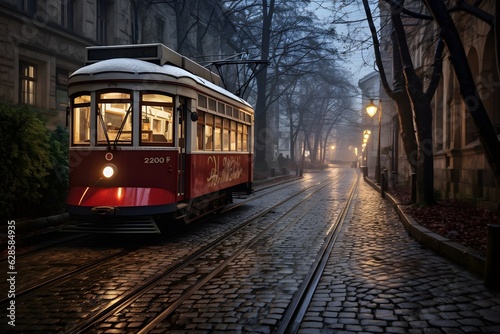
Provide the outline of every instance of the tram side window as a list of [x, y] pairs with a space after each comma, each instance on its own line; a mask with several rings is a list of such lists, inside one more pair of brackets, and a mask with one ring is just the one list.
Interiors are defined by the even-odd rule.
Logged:
[[217, 116], [214, 116], [215, 120], [214, 139], [214, 149], [217, 150], [221, 150], [222, 148], [222, 118]]
[[223, 149], [224, 151], [228, 151], [229, 149], [229, 143], [230, 121], [227, 119], [223, 119]]
[[127, 93], [117, 92], [99, 93], [97, 119], [97, 144], [132, 144], [132, 110], [131, 95]]
[[209, 110], [214, 111], [215, 113], [216, 109], [217, 103], [214, 99], [210, 99], [209, 97], [208, 102], [208, 106]]
[[248, 126], [244, 125], [243, 126], [243, 138], [242, 147], [242, 151], [248, 151]]
[[207, 97], [202, 95], [198, 94], [198, 107], [200, 108], [207, 109]]
[[197, 149], [199, 150], [203, 150], [203, 143], [205, 136], [204, 132], [205, 128], [205, 113], [202, 111], [198, 111], [197, 132]]
[[206, 113], [205, 116], [206, 121], [205, 126], [205, 150], [213, 150], [214, 132], [214, 127], [213, 129], [214, 122], [213, 120], [214, 116], [210, 114]]
[[174, 143], [173, 107], [173, 97], [165, 95], [149, 93], [141, 95], [141, 144], [146, 145], [157, 145], [172, 146]]
[[91, 99], [90, 95], [82, 95], [74, 98], [72, 105], [73, 109], [72, 110], [72, 143], [75, 145], [90, 145], [90, 103]]
[[237, 150], [236, 141], [236, 130], [237, 132], [236, 122], [232, 121], [230, 123], [230, 149], [231, 151], [235, 151]]
[[243, 125], [240, 123], [238, 123], [237, 126], [236, 143], [238, 152], [239, 151], [243, 151], [242, 143], [243, 131]]
[[223, 114], [227, 113], [225, 111], [225, 105], [223, 103], [219, 102], [218, 103], [218, 113]]

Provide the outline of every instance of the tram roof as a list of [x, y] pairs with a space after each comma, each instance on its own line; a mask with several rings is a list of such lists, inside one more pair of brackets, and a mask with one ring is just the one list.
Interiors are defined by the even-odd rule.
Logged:
[[141, 60], [126, 58], [116, 58], [114, 59], [103, 60], [83, 67], [77, 70], [70, 75], [70, 78], [82, 75], [93, 75], [103, 73], [117, 72], [135, 74], [157, 74], [170, 76], [178, 79], [183, 77], [191, 79], [197, 83], [228, 97], [238, 101], [252, 108], [250, 104], [240, 97], [215, 84], [176, 66], [166, 64], [161, 66], [156, 64]]

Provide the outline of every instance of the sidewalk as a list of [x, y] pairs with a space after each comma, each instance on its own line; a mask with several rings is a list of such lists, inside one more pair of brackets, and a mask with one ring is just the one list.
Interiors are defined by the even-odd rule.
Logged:
[[423, 247], [408, 235], [392, 205], [367, 183], [360, 181], [358, 193], [350, 220], [345, 224], [305, 318], [302, 323], [300, 333], [468, 333], [500, 333], [500, 293], [491, 291], [484, 287], [483, 280], [459, 266]]

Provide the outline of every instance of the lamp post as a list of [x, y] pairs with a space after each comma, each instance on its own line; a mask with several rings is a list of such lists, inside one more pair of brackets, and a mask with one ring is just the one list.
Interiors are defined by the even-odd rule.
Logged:
[[364, 130], [363, 135], [362, 150], [361, 154], [362, 160], [362, 165], [363, 177], [367, 178], [368, 172], [367, 174], [368, 168], [367, 149], [367, 145], [371, 132], [370, 130]]
[[382, 105], [380, 100], [379, 103], [379, 107], [378, 107], [374, 104], [373, 99], [370, 99], [370, 103], [367, 105], [366, 110], [369, 116], [372, 117], [377, 113], [377, 109], [379, 109], [378, 122], [378, 138], [377, 157], [375, 171], [375, 178], [377, 183], [381, 183], [380, 182], [381, 175], [380, 177], [381, 169], [380, 159], [381, 149], [381, 129], [382, 109]]

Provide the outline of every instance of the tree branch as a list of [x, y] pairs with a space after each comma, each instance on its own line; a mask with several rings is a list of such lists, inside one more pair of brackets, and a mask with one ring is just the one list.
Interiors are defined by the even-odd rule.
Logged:
[[481, 2], [481, 1], [477, 2], [474, 4], [470, 4], [463, 0], [457, 0], [457, 8], [476, 17], [485, 22], [492, 27], [494, 26], [494, 16], [478, 8], [478, 7]]
[[432, 75], [431, 80], [426, 92], [425, 91], [426, 98], [430, 101], [434, 95], [437, 88], [442, 75], [442, 54], [444, 50], [444, 44], [443, 39], [439, 38], [437, 43], [436, 50], [434, 58], [434, 66]]
[[377, 36], [377, 32], [374, 24], [373, 19], [369, 5], [367, 0], [363, 0], [363, 3], [368, 23], [372, 38], [377, 67], [378, 67], [380, 74], [381, 81], [385, 91], [390, 96], [392, 96], [393, 92], [387, 80], [380, 52], [380, 44]]

